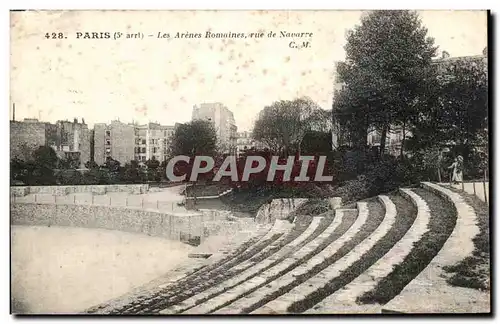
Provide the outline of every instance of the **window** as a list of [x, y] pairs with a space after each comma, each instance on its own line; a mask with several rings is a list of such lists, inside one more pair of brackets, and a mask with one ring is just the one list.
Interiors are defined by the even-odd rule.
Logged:
[[105, 131], [105, 136], [111, 136], [109, 129], [108, 131]]
[[144, 147], [142, 148], [140, 149], [142, 149], [141, 152], [142, 153], [146, 153], [146, 148]]
[[155, 147], [153, 147], [153, 153], [156, 153], [157, 152], [157, 148]]
[[107, 153], [105, 154], [110, 154], [111, 153], [111, 149], [110, 148], [106, 148], [105, 152]]
[[146, 161], [146, 157], [144, 156], [142, 156], [142, 160], [143, 162]]
[[142, 141], [142, 144], [146, 144], [146, 140], [144, 138]]
[[110, 140], [106, 140], [106, 145], [111, 145], [111, 144]]
[[167, 135], [167, 131], [165, 129], [164, 134], [165, 138]]

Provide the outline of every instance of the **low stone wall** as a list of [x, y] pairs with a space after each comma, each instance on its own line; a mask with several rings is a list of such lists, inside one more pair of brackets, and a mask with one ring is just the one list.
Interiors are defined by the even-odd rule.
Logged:
[[29, 194], [50, 194], [60, 196], [75, 193], [85, 193], [104, 194], [108, 192], [127, 192], [133, 194], [142, 194], [148, 192], [149, 188], [149, 184], [128, 184], [124, 185], [86, 185], [64, 186], [11, 186], [11, 193], [15, 196], [25, 196]]
[[272, 223], [276, 220], [282, 219], [286, 219], [291, 212], [295, 210], [307, 201], [309, 199], [301, 198], [284, 198], [282, 199], [273, 199], [270, 204], [266, 204], [260, 207], [257, 213], [256, 222], [261, 223]]
[[[216, 199], [226, 195], [232, 192], [233, 190], [234, 189], [229, 189], [217, 195], [209, 196], [202, 196], [196, 197], [196, 200], [212, 199]], [[195, 200], [195, 197], [187, 197], [186, 195], [186, 199], [189, 200]]]
[[76, 205], [21, 203], [11, 204], [11, 225], [69, 226], [73, 227], [98, 228], [138, 233], [176, 240], [181, 240], [181, 235], [199, 236], [203, 241], [205, 224], [210, 222], [227, 220], [229, 212], [221, 212], [210, 210], [204, 210], [199, 212], [179, 215], [144, 209], [88, 205]]
[[12, 196], [19, 197], [26, 196], [28, 193], [29, 195], [29, 187], [21, 186], [23, 187], [17, 186], [11, 186], [10, 188], [10, 192]]

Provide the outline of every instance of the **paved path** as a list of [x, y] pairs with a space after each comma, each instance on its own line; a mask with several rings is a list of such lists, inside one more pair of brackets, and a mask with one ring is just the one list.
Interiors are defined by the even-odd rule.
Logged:
[[184, 206], [177, 205], [184, 200], [184, 196], [180, 194], [184, 186], [175, 186], [177, 187], [164, 188], [159, 191], [155, 191], [144, 194], [132, 194], [125, 192], [110, 192], [103, 195], [94, 195], [91, 193], [76, 193], [63, 196], [57, 196], [50, 194], [32, 194], [22, 197], [15, 197], [12, 201], [24, 203], [63, 204], [72, 204], [93, 205], [121, 207], [131, 207], [149, 209], [154, 209], [167, 212], [168, 211], [179, 213], [189, 212]]

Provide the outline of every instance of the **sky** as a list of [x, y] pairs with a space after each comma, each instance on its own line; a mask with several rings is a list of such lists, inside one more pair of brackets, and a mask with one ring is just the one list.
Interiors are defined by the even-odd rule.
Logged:
[[[359, 23], [361, 11], [76, 11], [11, 12], [10, 119], [14, 102], [16, 107], [16, 120], [35, 118], [45, 121], [83, 119], [92, 127], [94, 123], [116, 121], [145, 123], [149, 121], [170, 125], [191, 120], [192, 106], [206, 102], [222, 102], [233, 112], [239, 131], [250, 130], [260, 110], [278, 100], [288, 100], [307, 95], [325, 109], [331, 109], [335, 74], [334, 63], [344, 58], [345, 33]], [[485, 11], [420, 11], [422, 22], [441, 51], [446, 50], [452, 56], [480, 55], [487, 44], [487, 17]], [[309, 48], [290, 48], [291, 38], [245, 38], [241, 39], [173, 38], [176, 33], [200, 33], [204, 36], [207, 30], [216, 33], [264, 33], [275, 32], [312, 33], [312, 37], [304, 37], [300, 42], [309, 40]], [[76, 39], [76, 32], [110, 32], [111, 39]], [[62, 32], [66, 39], [45, 39], [45, 34]], [[127, 33], [144, 35], [143, 39], [125, 39]], [[115, 31], [124, 34], [119, 40], [113, 39]], [[157, 38], [158, 34], [170, 33], [171, 38]]]

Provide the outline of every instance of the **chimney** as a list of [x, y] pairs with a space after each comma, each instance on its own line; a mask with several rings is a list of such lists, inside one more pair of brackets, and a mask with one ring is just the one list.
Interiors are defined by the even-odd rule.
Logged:
[[13, 121], [15, 121], [15, 103], [13, 103]]

